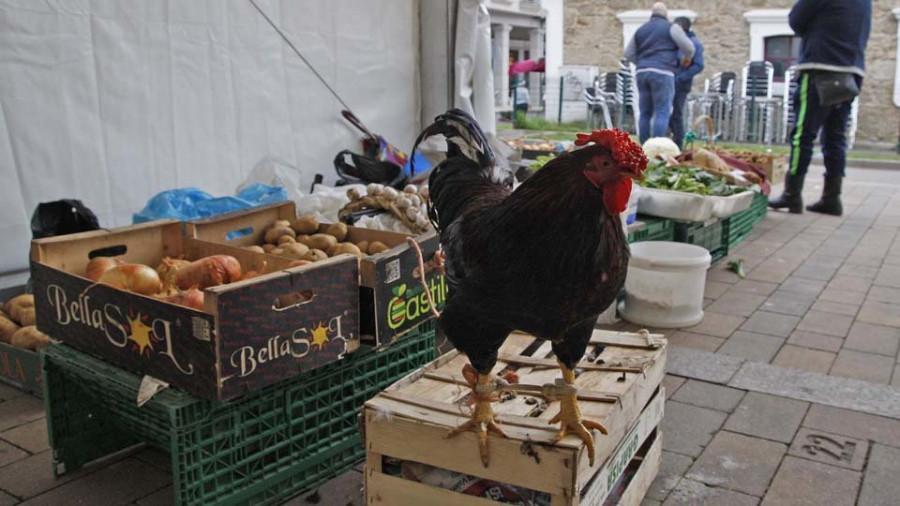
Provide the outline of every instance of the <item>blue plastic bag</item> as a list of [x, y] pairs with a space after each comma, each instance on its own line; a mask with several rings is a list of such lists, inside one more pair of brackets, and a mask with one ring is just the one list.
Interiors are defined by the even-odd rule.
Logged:
[[287, 196], [284, 188], [258, 184], [253, 184], [242, 191], [236, 196], [229, 196], [216, 198], [209, 194], [195, 187], [184, 188], [164, 191], [151, 198], [143, 210], [133, 215], [133, 224], [168, 218], [177, 219], [184, 221], [197, 219], [286, 200]]

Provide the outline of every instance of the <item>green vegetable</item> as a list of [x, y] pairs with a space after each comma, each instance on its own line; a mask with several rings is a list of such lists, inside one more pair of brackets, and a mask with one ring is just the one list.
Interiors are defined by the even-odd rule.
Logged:
[[737, 274], [739, 278], [743, 279], [746, 275], [743, 267], [744, 263], [744, 259], [737, 259], [739, 260], [729, 261], [727, 265], [728, 268]]
[[680, 166], [666, 167], [664, 161], [653, 165], [649, 165], [644, 174], [645, 180], [638, 184], [648, 188], [678, 191], [703, 195], [728, 196], [747, 191], [745, 187], [730, 185], [720, 176], [712, 174], [698, 167], [686, 167]]
[[540, 169], [547, 163], [555, 158], [556, 156], [552, 154], [547, 155], [543, 155], [536, 157], [534, 161], [526, 168], [527, 171], [533, 173]]

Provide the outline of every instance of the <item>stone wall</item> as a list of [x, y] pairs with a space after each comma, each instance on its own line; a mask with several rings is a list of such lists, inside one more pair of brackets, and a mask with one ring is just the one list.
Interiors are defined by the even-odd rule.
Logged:
[[[867, 76], [861, 96], [857, 141], [897, 143], [900, 130], [900, 111], [892, 102], [897, 41], [897, 22], [890, 10], [897, 5], [895, 0], [873, 0], [872, 30], [867, 51]], [[666, 2], [670, 9], [691, 9], [698, 13], [694, 28], [705, 49], [705, 70], [695, 81], [695, 89], [708, 77], [719, 71], [739, 71], [750, 56], [749, 26], [743, 17], [744, 12], [754, 9], [791, 8], [794, 0], [695, 0]], [[653, 1], [617, 0], [565, 0], [565, 63], [598, 65], [602, 71], [616, 69], [623, 52], [622, 26], [616, 15], [624, 11], [649, 8]]]

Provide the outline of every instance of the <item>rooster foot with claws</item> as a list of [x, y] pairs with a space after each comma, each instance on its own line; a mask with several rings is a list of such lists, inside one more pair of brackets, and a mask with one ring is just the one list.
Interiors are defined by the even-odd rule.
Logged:
[[560, 402], [560, 412], [549, 421], [549, 423], [561, 423], [561, 427], [553, 442], [558, 442], [571, 433], [577, 435], [584, 442], [588, 452], [590, 466], [594, 466], [595, 456], [595, 448], [594, 441], [589, 429], [599, 430], [602, 434], [607, 435], [608, 431], [601, 423], [583, 419], [577, 401], [577, 391], [574, 386], [575, 376], [573, 371], [560, 364], [563, 375], [564, 384], [557, 387], [563, 392], [558, 395]]
[[474, 401], [473, 412], [470, 419], [448, 433], [444, 439], [448, 439], [467, 431], [474, 431], [478, 436], [480, 456], [484, 467], [488, 467], [489, 459], [488, 432], [492, 432], [501, 437], [508, 437], [500, 427], [495, 418], [490, 404], [497, 400], [500, 382], [493, 378], [490, 374], [484, 375], [477, 373], [473, 367], [467, 364], [463, 370], [463, 374], [467, 381], [473, 389], [473, 397]]

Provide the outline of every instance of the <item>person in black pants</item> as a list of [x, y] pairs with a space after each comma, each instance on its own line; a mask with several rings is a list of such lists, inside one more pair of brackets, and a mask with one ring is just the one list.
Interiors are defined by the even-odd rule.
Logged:
[[[682, 150], [685, 133], [684, 110], [686, 99], [691, 90], [694, 77], [704, 70], [703, 46], [691, 28], [691, 20], [686, 17], [678, 17], [673, 22], [680, 26], [693, 44], [695, 49], [693, 57], [689, 66], [679, 68], [675, 75], [675, 93], [673, 103], [673, 108], [669, 127], [672, 132], [674, 142]], [[679, 52], [678, 59], [682, 59], [683, 55]]]
[[[794, 97], [795, 122], [790, 133], [791, 151], [783, 195], [769, 202], [769, 206], [776, 209], [786, 209], [792, 213], [802, 213], [803, 205], [801, 195], [805, 177], [811, 159], [814, 140], [820, 133], [825, 169], [824, 191], [820, 200], [806, 208], [810, 211], [840, 216], [843, 211], [840, 197], [846, 162], [846, 132], [853, 96], [861, 87], [865, 71], [865, 51], [870, 32], [872, 12], [871, 0], [799, 0], [790, 11], [789, 24], [796, 34], [802, 38], [800, 60], [798, 66], [798, 84]], [[835, 103], [824, 102], [842, 96], [847, 98]]]

